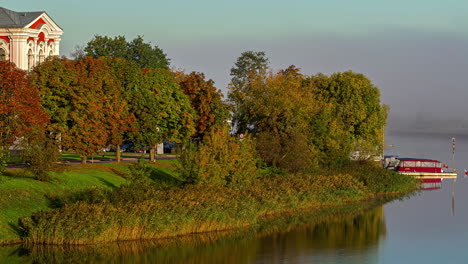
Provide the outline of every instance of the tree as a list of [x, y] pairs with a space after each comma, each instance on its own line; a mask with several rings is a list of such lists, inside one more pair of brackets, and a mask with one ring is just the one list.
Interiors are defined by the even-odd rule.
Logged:
[[241, 53], [241, 55], [237, 60], [235, 64], [231, 69], [230, 75], [233, 76], [231, 80], [232, 84], [235, 88], [240, 89], [245, 88], [252, 76], [252, 75], [257, 76], [266, 74], [268, 67], [269, 60], [266, 56], [265, 52], [246, 51], [246, 52]]
[[206, 81], [203, 73], [193, 72], [187, 75], [184, 75], [179, 83], [180, 86], [183, 91], [190, 99], [192, 108], [194, 109], [197, 115], [197, 118], [195, 127], [196, 131], [192, 138], [199, 140], [203, 139], [204, 134], [209, 131], [213, 127], [220, 126], [226, 123], [226, 122], [229, 117], [229, 109], [227, 104], [222, 99], [223, 96], [220, 90], [218, 90], [214, 87], [214, 83], [211, 79]]
[[237, 113], [256, 138], [256, 145], [259, 156], [270, 166], [282, 168], [292, 172], [317, 166], [339, 166], [350, 160], [350, 154], [357, 150], [366, 157], [376, 154], [381, 149], [382, 133], [386, 118], [386, 111], [384, 106], [380, 105], [380, 92], [364, 75], [351, 72], [339, 73], [328, 76], [321, 74], [309, 77], [302, 75], [296, 66], [291, 66], [286, 69], [264, 75], [251, 75], [237, 105]]
[[73, 61], [65, 59], [51, 58], [35, 68], [32, 74], [34, 82], [44, 99], [43, 105], [52, 116], [51, 124], [47, 129], [59, 139], [63, 147], [76, 151], [82, 157], [82, 162], [86, 164], [86, 157], [97, 153], [109, 140], [115, 144], [121, 144], [121, 130], [125, 131], [125, 126], [129, 115], [126, 101], [121, 98], [122, 89], [112, 74], [112, 68], [108, 65], [106, 60], [87, 57], [81, 60]]
[[105, 58], [99, 58], [105, 61], [107, 65], [111, 68], [110, 72], [114, 81], [114, 85], [103, 87], [105, 94], [105, 112], [107, 116], [105, 123], [108, 133], [107, 145], [115, 146], [116, 150], [116, 158], [117, 162], [121, 162], [120, 147], [123, 143], [126, 133], [133, 131], [132, 125], [136, 121], [134, 115], [131, 111], [131, 96], [141, 76], [141, 71], [137, 64], [133, 62], [118, 58], [114, 59], [107, 57]]
[[132, 95], [132, 106], [131, 111], [135, 114], [136, 121], [133, 126], [135, 130], [129, 133], [130, 137], [134, 143], [150, 147], [150, 160], [155, 161], [154, 151], [155, 146], [165, 140], [177, 141], [181, 142], [195, 132], [194, 123], [195, 113], [191, 107], [189, 98], [184, 94], [175, 80], [174, 76], [169, 70], [161, 69], [145, 69], [139, 83]]
[[106, 36], [95, 35], [93, 39], [87, 43], [84, 49], [86, 56], [91, 56], [89, 57], [97, 58], [102, 56], [106, 56], [114, 58], [128, 58], [128, 44], [124, 36], [117, 36], [113, 38]]
[[247, 99], [246, 97], [250, 88], [251, 79], [263, 80], [266, 76], [269, 61], [264, 52], [247, 51], [242, 53], [235, 63], [234, 67], [232, 67], [230, 75], [232, 76], [231, 82], [229, 86], [229, 91], [228, 98], [233, 106], [234, 115], [233, 116], [233, 122], [237, 128], [237, 131], [240, 133], [248, 129], [249, 125], [248, 121], [249, 117], [244, 115], [247, 111], [243, 102]]
[[144, 43], [142, 36], [138, 36], [133, 40], [127, 44], [127, 59], [133, 61], [137, 62], [141, 68], [154, 68], [169, 69], [170, 59], [168, 59], [166, 54], [157, 46], [152, 47], [149, 43]]
[[28, 137], [28, 133], [34, 130], [44, 131], [44, 127], [48, 121], [48, 116], [44, 109], [40, 104], [41, 100], [38, 93], [30, 83], [27, 73], [19, 69], [12, 63], [5, 61], [1, 61], [0, 64], [0, 172], [4, 171], [6, 159], [9, 155], [9, 148], [16, 140]]
[[71, 59], [78, 60], [82, 59], [86, 56], [86, 52], [84, 50], [84, 46], [82, 45], [75, 45], [75, 47], [74, 51], [69, 55], [73, 58]]
[[84, 49], [86, 55], [95, 58], [105, 56], [115, 58], [121, 58], [136, 62], [141, 68], [157, 68], [168, 69], [169, 67], [170, 61], [165, 53], [157, 46], [152, 47], [150, 43], [145, 43], [142, 37], [138, 36], [130, 42], [127, 42], [124, 36], [117, 36], [113, 38], [105, 36], [96, 35], [93, 39], [89, 41]]
[[315, 99], [313, 92], [308, 89], [304, 89], [302, 85], [304, 77], [295, 66], [290, 66], [287, 70], [282, 70], [275, 74], [271, 73], [264, 79], [261, 77], [250, 80], [250, 87], [246, 94], [243, 104], [246, 111], [243, 115], [250, 118], [246, 120], [251, 125], [251, 129], [256, 137], [256, 142], [257, 150], [260, 156], [269, 166], [283, 168], [293, 172], [312, 167], [317, 164], [316, 153], [315, 149], [309, 145], [307, 137], [311, 130], [310, 124], [314, 115], [318, 112], [320, 105]]
[[341, 73], [335, 73], [328, 77], [322, 74], [309, 77], [306, 82], [316, 93], [317, 99], [325, 103], [327, 107], [322, 108], [321, 117], [315, 121], [315, 128], [316, 138], [325, 139], [320, 141], [314, 140], [316, 145], [320, 148], [325, 155], [324, 160], [327, 160], [330, 165], [340, 164], [349, 159], [350, 152], [358, 150], [366, 156], [374, 155], [382, 151], [383, 131], [387, 116], [387, 112], [386, 107], [380, 104], [380, 92], [378, 87], [374, 86], [368, 78], [362, 74], [355, 73], [351, 71]]

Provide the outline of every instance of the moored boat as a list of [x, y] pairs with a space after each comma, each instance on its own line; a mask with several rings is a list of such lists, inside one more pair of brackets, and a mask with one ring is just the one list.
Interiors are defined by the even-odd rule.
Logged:
[[388, 156], [384, 158], [384, 162], [383, 164], [385, 168], [394, 170], [400, 173], [414, 176], [421, 179], [433, 179], [456, 178], [457, 176], [457, 171], [453, 169], [446, 168], [440, 161], [432, 159], [408, 158], [399, 158], [395, 156]]

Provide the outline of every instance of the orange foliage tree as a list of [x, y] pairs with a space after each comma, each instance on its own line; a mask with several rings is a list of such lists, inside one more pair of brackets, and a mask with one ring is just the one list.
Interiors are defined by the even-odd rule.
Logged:
[[113, 74], [112, 68], [105, 59], [95, 59], [87, 57], [80, 60], [72, 61], [65, 58], [51, 58], [35, 68], [32, 74], [33, 80], [44, 98], [43, 105], [52, 117], [51, 124], [47, 129], [56, 134], [63, 147], [74, 151], [80, 155], [83, 163], [86, 163], [86, 157], [97, 153], [108, 141], [119, 146], [122, 142], [121, 132], [128, 128], [127, 124], [132, 120], [128, 112], [127, 102], [122, 96], [122, 87]]
[[1, 168], [4, 168], [5, 162], [9, 153], [8, 149], [14, 142], [14, 141], [23, 137], [27, 137], [28, 132], [34, 128], [43, 129], [48, 121], [48, 116], [44, 109], [40, 103], [41, 99], [38, 93], [30, 83], [27, 73], [19, 69], [12, 63], [5, 61], [1, 61], [0, 64], [0, 152]]
[[195, 127], [196, 131], [192, 138], [201, 140], [206, 132], [210, 131], [212, 127], [221, 125], [226, 123], [226, 122], [229, 117], [229, 109], [227, 104], [222, 99], [223, 95], [219, 89], [218, 91], [214, 85], [214, 81], [210, 79], [206, 81], [203, 73], [193, 72], [187, 75], [183, 74], [181, 78], [180, 73], [178, 73], [179, 84], [184, 93], [189, 96], [192, 108], [197, 112], [197, 119]]

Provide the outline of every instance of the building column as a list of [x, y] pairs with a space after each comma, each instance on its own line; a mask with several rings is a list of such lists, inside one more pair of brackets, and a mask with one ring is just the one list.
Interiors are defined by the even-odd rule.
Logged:
[[57, 37], [55, 38], [54, 39], [55, 48], [54, 53], [53, 55], [55, 56], [59, 56], [60, 52], [60, 44], [59, 46], [61, 39], [62, 38]]
[[28, 49], [27, 41], [28, 35], [24, 34], [20, 34], [16, 35], [11, 35], [10, 38], [11, 39], [10, 44], [10, 61], [16, 64], [17, 67], [23, 70], [28, 70], [28, 63], [27, 59], [28, 59], [27, 53]]

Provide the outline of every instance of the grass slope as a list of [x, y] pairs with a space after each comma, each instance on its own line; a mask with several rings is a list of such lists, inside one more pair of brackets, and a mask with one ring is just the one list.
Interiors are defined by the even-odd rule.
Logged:
[[0, 177], [0, 244], [9, 243], [20, 242], [18, 231], [18, 219], [21, 217], [29, 216], [33, 213], [42, 210], [47, 210], [52, 208], [51, 198], [91, 188], [95, 188], [112, 189], [127, 181], [121, 176], [125, 169], [124, 166], [114, 168], [104, 165], [80, 165], [76, 166], [68, 167], [63, 172], [51, 172], [54, 179], [51, 183], [37, 181], [27, 176], [23, 170], [16, 170], [8, 171], [6, 175]]

